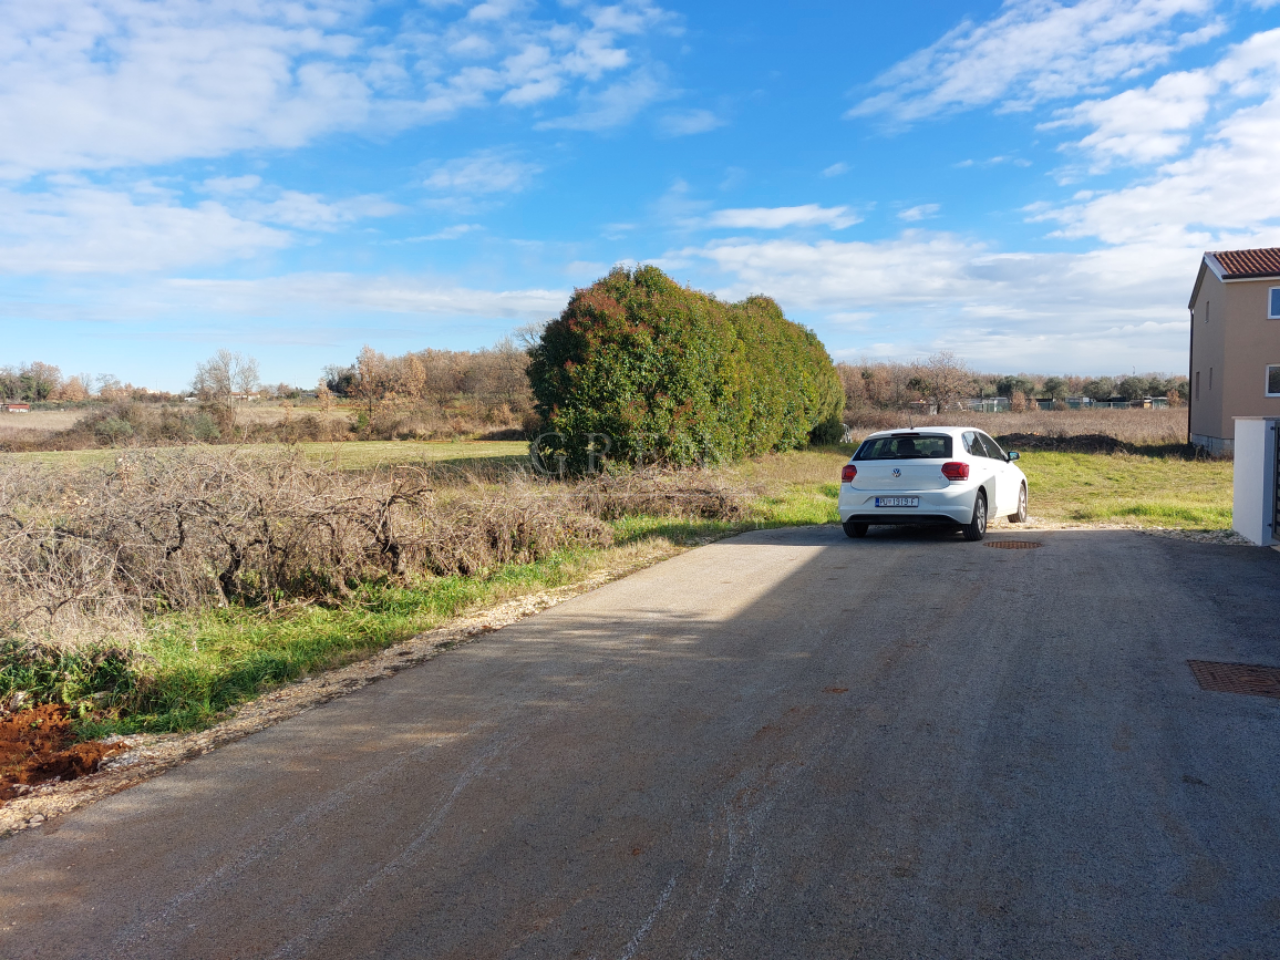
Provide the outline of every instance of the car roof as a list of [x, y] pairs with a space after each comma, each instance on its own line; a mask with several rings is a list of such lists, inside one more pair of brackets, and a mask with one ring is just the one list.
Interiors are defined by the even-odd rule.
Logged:
[[972, 431], [986, 433], [979, 428], [971, 426], [947, 426], [935, 427], [931, 426], [918, 428], [901, 428], [889, 430], [878, 431], [867, 436], [866, 440], [889, 436], [916, 436], [946, 434], [957, 438], [961, 433]]

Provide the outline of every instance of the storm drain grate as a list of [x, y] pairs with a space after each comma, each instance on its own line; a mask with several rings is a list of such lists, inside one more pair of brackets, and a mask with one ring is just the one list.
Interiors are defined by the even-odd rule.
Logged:
[[1034, 549], [1043, 546], [1040, 542], [1017, 540], [998, 540], [986, 542], [986, 546], [999, 549]]
[[1280, 698], [1280, 668], [1255, 665], [1189, 660], [1188, 664], [1201, 688], [1205, 690]]

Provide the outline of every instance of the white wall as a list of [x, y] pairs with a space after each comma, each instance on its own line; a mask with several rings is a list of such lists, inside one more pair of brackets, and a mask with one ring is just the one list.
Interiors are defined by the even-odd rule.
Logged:
[[1275, 474], [1276, 426], [1280, 418], [1236, 417], [1234, 424], [1233, 529], [1260, 547], [1276, 544], [1272, 528], [1275, 494]]

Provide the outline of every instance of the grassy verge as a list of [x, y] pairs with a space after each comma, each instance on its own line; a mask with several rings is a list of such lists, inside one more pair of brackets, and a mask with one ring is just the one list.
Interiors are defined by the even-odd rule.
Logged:
[[618, 552], [564, 551], [536, 563], [508, 565], [485, 577], [440, 577], [412, 589], [367, 583], [354, 599], [338, 607], [300, 606], [271, 612], [253, 607], [230, 607], [192, 615], [159, 617], [138, 649], [144, 669], [131, 695], [132, 709], [123, 716], [112, 716], [108, 709], [86, 716], [81, 725], [86, 737], [137, 731], [166, 732], [198, 728], [214, 720], [226, 709], [272, 687], [318, 671], [339, 666], [427, 631], [467, 612], [515, 596], [551, 589], [580, 580], [618, 558]]
[[1188, 460], [1178, 456], [1135, 454], [1083, 454], [1048, 452], [1027, 452], [1019, 462], [1028, 479], [1032, 515], [1037, 518], [1065, 522], [1100, 522], [1196, 529], [1230, 529], [1232, 519], [1232, 463], [1224, 461]]
[[82, 710], [77, 730], [86, 739], [133, 732], [175, 732], [198, 729], [216, 721], [227, 710], [281, 684], [354, 661], [494, 603], [575, 583], [599, 571], [629, 566], [638, 555], [669, 554], [758, 526], [785, 526], [810, 522], [811, 511], [787, 509], [787, 498], [777, 498], [761, 506], [760, 515], [744, 521], [690, 520], [653, 516], [629, 516], [613, 522], [615, 546], [600, 550], [567, 550], [535, 563], [507, 565], [486, 576], [433, 578], [412, 589], [384, 584], [366, 584], [351, 601], [335, 607], [301, 605], [275, 610], [237, 606], [184, 615], [170, 614], [154, 618], [144, 639], [135, 644], [127, 673], [108, 648], [78, 649], [25, 669], [11, 662], [0, 669], [0, 686], [26, 688], [41, 698], [72, 702]]
[[[534, 563], [503, 565], [482, 576], [431, 577], [412, 589], [381, 583], [367, 583], [341, 605], [295, 604], [274, 611], [245, 605], [153, 617], [127, 665], [105, 647], [78, 650], [59, 659], [35, 664], [0, 658], [0, 689], [28, 689], [45, 699], [60, 699], [81, 706], [80, 733], [89, 738], [117, 732], [191, 730], [210, 724], [229, 708], [279, 684], [368, 655], [489, 604], [578, 582], [604, 569], [623, 569], [640, 554], [670, 553], [751, 528], [835, 522], [838, 470], [853, 448], [840, 446], [766, 457], [722, 469], [729, 478], [758, 490], [746, 518], [732, 521], [632, 515], [611, 521], [614, 545], [608, 548], [563, 550]], [[1230, 527], [1231, 463], [1189, 460], [1172, 454], [1086, 454], [1027, 452], [1019, 462], [1029, 479], [1033, 517], [1052, 521], [1125, 523], [1134, 525], [1214, 529]], [[469, 444], [362, 444], [361, 468], [385, 466], [394, 455], [419, 457], [418, 448], [470, 448]], [[512, 457], [511, 444], [490, 444], [489, 460]]]

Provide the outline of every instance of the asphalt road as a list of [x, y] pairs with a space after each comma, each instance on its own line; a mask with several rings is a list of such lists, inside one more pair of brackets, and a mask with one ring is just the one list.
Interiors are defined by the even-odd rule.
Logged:
[[558, 958], [1276, 958], [1280, 943], [1280, 700], [1200, 690], [1187, 659], [1280, 665], [1280, 553], [1103, 531], [1033, 532], [1041, 550], [998, 550], [945, 535], [889, 532], [850, 542], [835, 527], [753, 533], [681, 556], [284, 723], [78, 813], [0, 843], [0, 957], [221, 958], [227, 957]]

